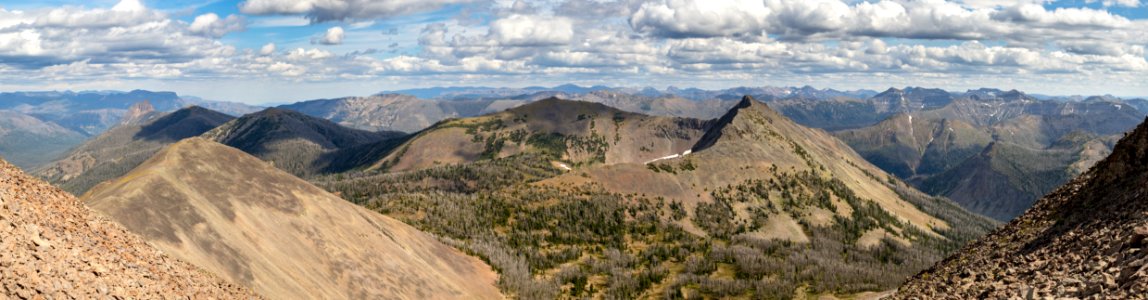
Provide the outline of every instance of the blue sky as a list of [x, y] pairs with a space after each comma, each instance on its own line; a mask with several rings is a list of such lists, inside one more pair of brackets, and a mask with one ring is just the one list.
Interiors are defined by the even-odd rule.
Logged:
[[383, 90], [452, 85], [522, 86], [570, 83], [590, 85], [723, 88], [737, 86], [805, 86], [846, 89], [924, 86], [960, 90], [979, 87], [1014, 88], [1041, 94], [1112, 94], [1120, 96], [1148, 96], [1148, 8], [1143, 0], [1084, 0], [1062, 1], [1018, 0], [883, 0], [879, 1], [795, 0], [267, 0], [225, 1], [192, 0], [0, 1], [0, 90], [169, 90], [213, 99], [260, 103], [371, 94]]

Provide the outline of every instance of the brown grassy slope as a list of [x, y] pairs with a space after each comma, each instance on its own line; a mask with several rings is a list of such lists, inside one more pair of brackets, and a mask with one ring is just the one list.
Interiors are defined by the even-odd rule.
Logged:
[[348, 299], [404, 298], [409, 299], [444, 298], [500, 298], [494, 283], [497, 276], [483, 263], [439, 242], [434, 238], [400, 222], [356, 206], [236, 149], [200, 138], [191, 138], [170, 146], [122, 178], [99, 185], [83, 197], [93, 208], [104, 213], [167, 252], [273, 298]]
[[191, 265], [165, 255], [119, 225], [97, 216], [68, 193], [23, 173], [6, 162], [0, 160], [0, 298], [28, 299], [33, 298], [126, 298], [149, 299], [165, 298], [226, 299], [258, 298], [253, 294], [238, 286], [230, 284]]
[[897, 297], [902, 299], [1039, 297], [1120, 298], [1142, 298], [1148, 295], [1148, 252], [1144, 251], [1148, 234], [1148, 202], [1145, 197], [1148, 193], [1148, 124], [1142, 124], [1117, 144], [1110, 156], [1079, 177], [1040, 200], [1023, 215], [915, 277], [901, 288]]
[[512, 155], [525, 152], [546, 153], [572, 166], [598, 164], [639, 163], [688, 150], [704, 132], [705, 122], [693, 119], [649, 116], [621, 111], [601, 104], [552, 98], [541, 100], [506, 111], [480, 117], [444, 121], [421, 133], [376, 164], [371, 168], [401, 171], [424, 169], [435, 165], [461, 163]]

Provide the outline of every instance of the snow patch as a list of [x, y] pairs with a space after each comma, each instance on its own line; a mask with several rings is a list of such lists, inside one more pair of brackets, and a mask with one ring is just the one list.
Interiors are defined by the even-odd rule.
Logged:
[[686, 150], [686, 151], [680, 154], [675, 154], [658, 158], [646, 162], [643, 164], [648, 164], [659, 161], [664, 160], [677, 158], [686, 156], [692, 153], [692, 150]]

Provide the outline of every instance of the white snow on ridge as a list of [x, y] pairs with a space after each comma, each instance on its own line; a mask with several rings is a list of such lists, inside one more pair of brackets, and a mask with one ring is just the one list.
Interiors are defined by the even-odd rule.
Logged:
[[675, 154], [659, 158], [654, 159], [646, 162], [643, 164], [649, 164], [654, 162], [686, 156], [692, 153], [692, 150], [687, 150], [680, 154]]

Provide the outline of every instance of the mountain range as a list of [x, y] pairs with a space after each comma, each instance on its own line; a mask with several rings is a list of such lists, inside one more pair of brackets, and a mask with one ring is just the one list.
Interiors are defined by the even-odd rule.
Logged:
[[1038, 100], [1020, 92], [981, 89], [950, 98], [938, 97], [935, 91], [921, 93], [917, 90], [890, 90], [877, 97], [903, 99], [906, 108], [924, 107], [920, 109], [900, 109], [898, 114], [872, 126], [835, 132], [839, 136], [871, 162], [931, 194], [949, 197], [971, 210], [1004, 221], [1019, 215], [1038, 198], [1083, 172], [1094, 163], [1107, 155], [1117, 138], [1140, 122], [1146, 113], [1120, 102], [1101, 101], [1063, 102]]
[[105, 131], [120, 124], [135, 104], [147, 102], [153, 111], [170, 112], [189, 106], [201, 106], [232, 115], [241, 115], [255, 111], [255, 107], [239, 103], [212, 101], [191, 97], [183, 97], [171, 92], [157, 92], [136, 90], [128, 92], [109, 91], [61, 92], [20, 92], [0, 93], [0, 154], [14, 164], [26, 170], [36, 169], [60, 157], [86, 140], [99, 135]]
[[385, 94], [368, 97], [355, 97], [335, 99], [314, 100], [279, 106], [283, 109], [301, 112], [312, 116], [330, 120], [341, 125], [362, 130], [414, 132], [424, 129], [437, 122], [449, 118], [466, 117], [495, 112], [523, 104], [525, 101], [511, 100], [438, 101], [417, 98], [407, 95]]
[[[861, 98], [853, 93], [811, 89], [730, 89], [722, 93], [761, 92], [762, 101], [749, 94], [736, 98], [674, 88], [675, 94], [568, 86], [500, 99], [468, 96], [481, 88], [458, 88], [434, 100], [394, 94], [302, 102], [248, 113], [238, 118], [200, 106], [183, 106], [167, 112], [150, 100], [127, 105], [106, 130], [33, 173], [84, 199], [82, 203], [7, 166], [16, 182], [0, 187], [0, 202], [13, 199], [72, 199], [77, 220], [87, 218], [85, 204], [114, 222], [135, 250], [166, 253], [155, 260], [176, 276], [202, 275], [194, 294], [253, 293], [272, 298], [739, 298], [875, 297], [902, 285], [895, 297], [1129, 296], [1138, 291], [1139, 240], [1137, 186], [1148, 128], [1123, 134], [1145, 118], [1136, 101], [1100, 96], [1078, 101], [1038, 98], [1021, 92], [984, 89], [956, 93], [924, 88], [891, 89]], [[0, 292], [52, 295], [57, 290], [29, 289], [12, 274], [0, 278]], [[48, 224], [57, 233], [28, 236], [29, 250], [50, 251], [59, 230], [88, 230]], [[50, 202], [5, 202], [6, 214], [21, 217], [23, 206], [55, 210]], [[0, 221], [22, 224], [57, 220], [41, 215], [17, 220], [5, 214]], [[29, 253], [17, 251], [0, 261], [20, 261]], [[36, 269], [49, 279], [75, 276]], [[1003, 221], [1028, 211], [1001, 229], [991, 218]], [[136, 280], [133, 273], [116, 272], [116, 280]]]
[[[803, 125], [832, 131], [871, 162], [929, 194], [947, 196], [973, 211], [1004, 221], [1019, 214], [1038, 197], [1065, 182], [1108, 153], [1119, 134], [1135, 125], [1144, 112], [1135, 107], [1148, 101], [1136, 99], [1126, 100], [1108, 96], [1039, 99], [1018, 91], [981, 89], [958, 92], [912, 87], [881, 92], [820, 90], [812, 88], [737, 88], [714, 91], [670, 88], [666, 90], [575, 86], [567, 85], [553, 88], [436, 88], [403, 92], [437, 99], [422, 99], [409, 95], [392, 94], [300, 102], [279, 107], [356, 129], [374, 131], [419, 132], [445, 120], [490, 114], [552, 97], [600, 103], [632, 113], [702, 119], [718, 118], [738, 101], [728, 96], [736, 92], [754, 93], [783, 114]], [[370, 146], [377, 141], [367, 138], [337, 146], [324, 141], [307, 156], [276, 159], [294, 165], [293, 173], [304, 175], [347, 170], [377, 158], [381, 153], [366, 154], [359, 150], [340, 150], [351, 146], [385, 148], [399, 142], [388, 142], [379, 147]], [[24, 134], [7, 135], [13, 142], [0, 143], [0, 149], [22, 139], [52, 145], [69, 145], [84, 138], [79, 134], [64, 134], [47, 124], [34, 139]], [[51, 157], [58, 157], [64, 150], [27, 152], [43, 162], [25, 167], [39, 169]], [[171, 93], [156, 93], [167, 100], [163, 106], [174, 106]], [[133, 91], [130, 99], [146, 96], [147, 92]], [[1042, 156], [1040, 163], [1012, 164], [1016, 161], [1033, 161]], [[22, 158], [18, 152], [8, 156]], [[382, 133], [395, 138], [397, 133]], [[263, 158], [269, 153], [256, 153]]]
[[[984, 88], [959, 92], [916, 87], [892, 88], [880, 93], [863, 91], [842, 92], [809, 88], [739, 88], [715, 91], [670, 89], [665, 90], [566, 86], [551, 88], [437, 88], [409, 91], [392, 91], [439, 99], [432, 101], [393, 94], [364, 98], [301, 102], [284, 108], [311, 107], [306, 113], [339, 121], [343, 125], [374, 130], [392, 128], [391, 124], [420, 124], [402, 131], [413, 132], [445, 119], [474, 116], [549, 98], [574, 99], [605, 104], [624, 111], [652, 115], [707, 119], [719, 117], [738, 101], [729, 96], [739, 92], [754, 95], [799, 124], [832, 131], [868, 160], [884, 170], [928, 193], [952, 198], [968, 209], [1003, 221], [1020, 214], [1036, 199], [1079, 174], [1108, 153], [1119, 135], [1137, 124], [1146, 113], [1143, 99], [1127, 100], [1109, 96], [1039, 99], [1019, 91]], [[444, 110], [439, 106], [469, 106], [471, 110]]]
[[672, 96], [693, 100], [705, 100], [714, 99], [737, 100], [743, 95], [755, 95], [773, 98], [780, 98], [796, 96], [807, 98], [822, 98], [839, 97], [868, 98], [878, 93], [870, 90], [839, 91], [832, 89], [818, 89], [810, 86], [798, 87], [740, 87], [716, 90], [707, 90], [696, 88], [681, 88], [670, 86], [664, 89], [659, 89], [652, 87], [623, 87], [595, 86], [585, 87], [572, 84], [565, 84], [553, 87], [544, 87], [536, 86], [520, 88], [466, 87], [435, 87], [427, 88], [385, 91], [379, 94], [403, 94], [425, 99], [455, 100], [476, 99], [494, 99], [511, 98], [542, 93], [561, 93], [573, 95], [586, 94], [597, 92], [609, 92], [651, 97], [659, 97]]

